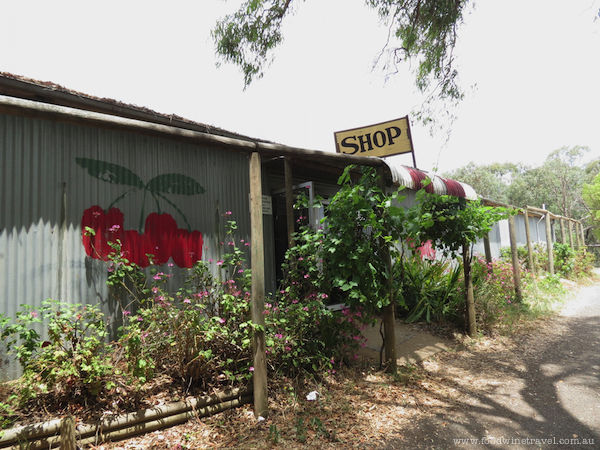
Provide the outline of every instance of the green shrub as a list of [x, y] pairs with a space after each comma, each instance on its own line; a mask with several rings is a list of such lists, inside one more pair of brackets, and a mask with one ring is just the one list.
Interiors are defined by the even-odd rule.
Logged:
[[[154, 271], [148, 290], [148, 297], [139, 299], [140, 308], [131, 315], [128, 310], [123, 311], [124, 323], [119, 343], [125, 350], [128, 372], [134, 381], [143, 383], [151, 379], [158, 370], [190, 385], [206, 387], [213, 382], [242, 382], [250, 377], [251, 353], [250, 273], [245, 267], [244, 254], [235, 243], [232, 235], [237, 226], [234, 221], [228, 221], [227, 238], [227, 250], [220, 261], [199, 261], [189, 271], [183, 287], [173, 295], [165, 288], [171, 274]], [[214, 262], [214, 270], [210, 267]]]
[[575, 258], [576, 252], [567, 244], [563, 244], [556, 241], [553, 245], [554, 267], [556, 273], [565, 278], [569, 278], [575, 266]]
[[[331, 372], [335, 371], [335, 367], [356, 358], [356, 350], [365, 344], [365, 339], [360, 332], [366, 325], [375, 321], [361, 304], [353, 305], [343, 286], [331, 281], [328, 262], [324, 260], [324, 240], [328, 238], [322, 230], [313, 230], [307, 226], [302, 226], [299, 233], [295, 234], [296, 246], [288, 251], [283, 267], [285, 278], [272, 303], [266, 303], [265, 316], [267, 331], [267, 351], [269, 363], [272, 369], [287, 376], [297, 376], [307, 372], [312, 373]], [[332, 312], [327, 306], [332, 302], [332, 296], [337, 303], [349, 303], [340, 311]], [[305, 206], [305, 200], [301, 198], [298, 207]]]
[[[516, 301], [515, 294], [514, 275], [512, 263], [500, 258], [489, 264], [483, 257], [476, 257], [473, 261], [473, 288], [476, 312], [479, 328], [485, 332], [491, 332], [496, 326], [510, 323], [522, 310], [524, 306]], [[523, 267], [521, 280], [523, 285], [527, 285], [529, 278], [528, 272]]]
[[[107, 326], [104, 316], [95, 305], [72, 305], [51, 300], [43, 301], [41, 309], [35, 309], [23, 304], [23, 311], [18, 312], [15, 323], [6, 326], [2, 334], [7, 346], [7, 350], [15, 353], [24, 370], [24, 379], [31, 381], [27, 396], [31, 396], [52, 390], [62, 395], [74, 397], [90, 395], [95, 396], [104, 387], [112, 385], [111, 378], [114, 369], [110, 361], [110, 349], [106, 344]], [[42, 341], [33, 324], [43, 322], [47, 324], [47, 340]]]
[[465, 300], [460, 296], [458, 289], [461, 273], [461, 264], [452, 264], [449, 260], [444, 261], [425, 259], [421, 259], [418, 253], [404, 259], [396, 265], [395, 277], [401, 281], [401, 293], [402, 299], [398, 306], [407, 310], [405, 318], [407, 322], [425, 321], [429, 323], [444, 318], [449, 319], [456, 318], [458, 302]]

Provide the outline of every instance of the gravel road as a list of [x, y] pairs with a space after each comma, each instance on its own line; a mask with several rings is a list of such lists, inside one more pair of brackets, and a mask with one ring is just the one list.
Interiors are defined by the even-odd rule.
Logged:
[[539, 449], [600, 449], [600, 285], [582, 288], [578, 296], [567, 304], [561, 315], [555, 318], [541, 330], [530, 335], [515, 349], [490, 356], [489, 360], [479, 361], [477, 369], [461, 368], [460, 376], [486, 379], [485, 386], [474, 393], [463, 383], [464, 398], [452, 408], [447, 408], [414, 422], [405, 430], [399, 430], [402, 438], [394, 438], [379, 448], [428, 449]]

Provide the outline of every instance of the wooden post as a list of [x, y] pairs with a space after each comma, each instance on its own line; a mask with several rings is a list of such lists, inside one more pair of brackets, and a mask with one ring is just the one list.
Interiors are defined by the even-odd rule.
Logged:
[[251, 258], [252, 286], [251, 290], [252, 298], [252, 320], [254, 328], [253, 335], [253, 361], [254, 411], [255, 417], [268, 417], [267, 368], [266, 357], [264, 308], [265, 286], [264, 240], [263, 227], [261, 158], [259, 153], [253, 152], [250, 157], [250, 199], [251, 221]]
[[[388, 264], [388, 277], [387, 284], [389, 295], [389, 304], [383, 307], [384, 341], [385, 339], [385, 361], [387, 373], [395, 373], [397, 369], [396, 340], [395, 335], [395, 300], [392, 287], [393, 283], [392, 263], [390, 254], [388, 244], [383, 244], [383, 251], [381, 256], [386, 264]], [[379, 187], [385, 194], [385, 181], [383, 167], [378, 168], [379, 182]]]
[[579, 247], [583, 250], [586, 246], [585, 241], [584, 227], [582, 222], [578, 222], [581, 233], [581, 247]]
[[551, 222], [550, 214], [548, 211], [545, 216], [546, 233], [546, 237], [548, 257], [549, 271], [550, 275], [554, 275], [554, 270], [553, 249], [553, 244], [551, 232], [551, 225], [550, 220]]
[[528, 255], [529, 266], [532, 274], [535, 276], [535, 269], [532, 243], [529, 219], [529, 208], [526, 207], [524, 211], [525, 213], [525, 226], [527, 243]]
[[295, 246], [294, 232], [295, 228], [294, 223], [294, 209], [293, 186], [291, 162], [290, 162], [288, 157], [284, 157], [284, 170], [285, 178], [286, 200], [286, 212], [287, 226], [288, 248], [291, 248]]
[[520, 266], [518, 256], [518, 247], [517, 243], [516, 234], [515, 218], [512, 214], [508, 219], [509, 225], [509, 231], [511, 251], [513, 270], [513, 276], [515, 293], [515, 297], [518, 302], [522, 302], [522, 292], [520, 272]]
[[484, 249], [487, 265], [488, 263], [488, 272], [492, 273], [493, 271], [492, 264], [493, 260], [491, 250], [490, 240], [489, 237], [489, 233], [487, 233], [484, 237], [483, 239], [484, 243]]
[[468, 242], [463, 242], [463, 264], [466, 292], [467, 314], [467, 332], [469, 336], [473, 337], [477, 334], [476, 315], [474, 301], [474, 297], [472, 281], [470, 248]]
[[77, 450], [75, 428], [75, 420], [73, 416], [65, 416], [62, 420], [60, 424], [60, 450]]
[[567, 243], [566, 240], [565, 225], [565, 221], [564, 217], [561, 216], [560, 219], [561, 237], [561, 241], [563, 245]]
[[573, 232], [573, 223], [572, 219], [569, 219], [569, 243], [572, 249], [573, 247], [574, 249]]

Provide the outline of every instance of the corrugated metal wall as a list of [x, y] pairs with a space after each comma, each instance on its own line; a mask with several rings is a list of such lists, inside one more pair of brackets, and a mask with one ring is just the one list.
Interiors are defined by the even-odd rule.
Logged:
[[[506, 247], [510, 247], [510, 241], [508, 220], [502, 220], [495, 224], [489, 234], [492, 258], [499, 258], [501, 248]], [[532, 242], [539, 242], [546, 245], [546, 226], [544, 217], [528, 217], [531, 238]], [[515, 217], [515, 228], [518, 247], [527, 245], [527, 241], [525, 223], [525, 216], [520, 214]], [[484, 255], [485, 251], [483, 241], [479, 241], [474, 247], [473, 252]], [[554, 225], [551, 229], [554, 230]]]
[[[239, 224], [235, 239], [250, 242], [249, 189], [248, 159], [246, 155], [165, 139], [23, 117], [1, 114], [0, 119], [0, 291], [0, 313], [13, 318], [22, 303], [38, 307], [49, 298], [71, 303], [100, 304], [105, 315], [114, 315], [116, 308], [109, 296], [106, 284], [106, 267], [103, 262], [87, 256], [82, 241], [82, 217], [85, 210], [96, 204], [104, 209], [133, 187], [126, 184], [112, 183], [91, 175], [75, 158], [97, 160], [123, 167], [134, 173], [145, 183], [162, 174], [179, 174], [194, 180], [206, 190], [203, 194], [187, 195], [163, 193], [162, 197], [143, 189], [133, 191], [114, 204], [124, 215], [123, 228], [138, 230], [145, 217], [154, 212], [169, 213], [177, 222], [178, 228], [187, 228], [183, 214], [192, 229], [200, 231], [204, 238], [203, 260], [218, 260], [227, 247], [225, 236], [225, 220], [235, 220]], [[272, 234], [272, 224], [265, 218], [265, 240]], [[3, 363], [3, 377], [15, 376], [14, 365], [8, 370]], [[267, 266], [274, 264], [267, 251]], [[232, 213], [227, 219], [221, 216], [228, 211]]]

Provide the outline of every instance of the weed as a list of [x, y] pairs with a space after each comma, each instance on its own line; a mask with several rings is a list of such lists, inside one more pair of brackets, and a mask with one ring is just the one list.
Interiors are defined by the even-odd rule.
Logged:
[[279, 442], [280, 438], [280, 432], [277, 428], [276, 424], [271, 424], [269, 428], [269, 431], [268, 438], [273, 444], [277, 444]]

